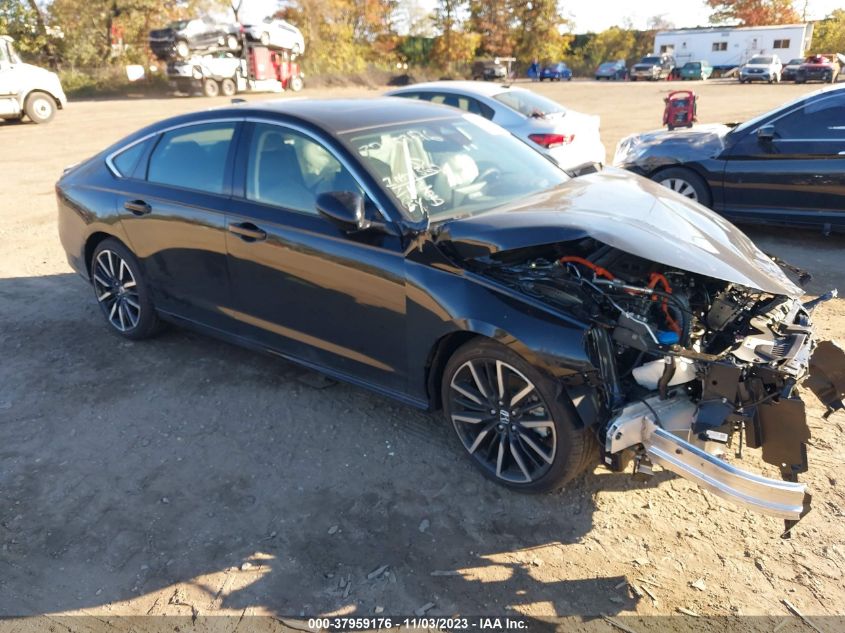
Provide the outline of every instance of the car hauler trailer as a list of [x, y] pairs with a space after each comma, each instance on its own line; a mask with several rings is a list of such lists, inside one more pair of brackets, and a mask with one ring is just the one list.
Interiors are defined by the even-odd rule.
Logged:
[[286, 50], [276, 50], [244, 41], [240, 56], [231, 53], [221, 52], [195, 56], [185, 60], [171, 60], [167, 65], [167, 76], [179, 91], [190, 93], [201, 92], [206, 96], [232, 96], [238, 93], [251, 92], [282, 92], [286, 90], [300, 91], [303, 86], [302, 75], [296, 55]]

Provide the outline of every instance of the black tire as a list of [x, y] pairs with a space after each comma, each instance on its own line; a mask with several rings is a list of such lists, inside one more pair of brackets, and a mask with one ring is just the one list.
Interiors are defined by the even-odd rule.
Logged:
[[[651, 179], [707, 207], [711, 206], [712, 198], [711, 193], [707, 184], [699, 175], [690, 169], [679, 167], [674, 167], [661, 170], [651, 175]], [[671, 184], [666, 184], [668, 181], [675, 181]], [[688, 186], [686, 187], [682, 186], [682, 183]], [[689, 188], [693, 191], [690, 193]]]
[[224, 96], [229, 97], [234, 96], [237, 92], [237, 88], [236, 84], [234, 80], [230, 78], [224, 78], [220, 83], [220, 93]]
[[36, 124], [47, 123], [54, 117], [57, 107], [56, 103], [52, 96], [44, 92], [38, 91], [33, 91], [27, 96], [24, 106], [24, 110], [27, 116]]
[[[456, 438], [471, 461], [486, 477], [502, 485], [521, 492], [534, 493], [546, 492], [560, 488], [580, 474], [591, 464], [597, 463], [597, 444], [591, 428], [576, 428], [576, 415], [572, 404], [562, 387], [508, 348], [490, 339], [476, 339], [459, 348], [446, 364], [441, 387], [446, 422], [454, 429]], [[534, 387], [514, 403], [510, 402], [499, 406], [496, 393], [481, 394], [490, 389], [498, 390], [498, 363], [500, 363], [506, 399], [519, 397], [519, 393]], [[471, 417], [476, 410], [479, 422], [475, 424], [461, 421], [462, 415]], [[479, 400], [471, 400], [464, 395], [471, 388], [467, 380], [476, 385], [474, 395]], [[487, 382], [487, 387], [478, 389], [475, 375]]]
[[220, 85], [214, 80], [209, 78], [204, 80], [202, 85], [203, 93], [206, 97], [217, 97], [220, 93]]
[[[89, 272], [96, 299], [111, 331], [127, 339], [139, 340], [151, 337], [161, 329], [161, 324], [152, 302], [150, 290], [138, 261], [128, 248], [116, 239], [108, 238], [98, 244], [89, 263]], [[106, 297], [106, 292], [112, 295]]]

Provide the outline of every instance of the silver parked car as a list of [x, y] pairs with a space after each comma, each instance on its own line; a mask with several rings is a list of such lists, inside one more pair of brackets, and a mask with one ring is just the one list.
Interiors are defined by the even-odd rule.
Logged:
[[598, 116], [584, 114], [568, 109], [556, 102], [526, 89], [486, 82], [466, 81], [437, 81], [417, 84], [390, 91], [387, 95], [413, 99], [418, 99], [455, 107], [481, 116], [501, 126], [537, 151], [546, 155], [562, 168], [571, 169], [590, 163], [605, 164], [605, 148], [600, 138], [600, 120]]
[[298, 28], [285, 20], [268, 17], [258, 24], [254, 25], [244, 25], [244, 31], [251, 40], [259, 41], [262, 45], [289, 50], [295, 54], [303, 54], [305, 49], [304, 37]]

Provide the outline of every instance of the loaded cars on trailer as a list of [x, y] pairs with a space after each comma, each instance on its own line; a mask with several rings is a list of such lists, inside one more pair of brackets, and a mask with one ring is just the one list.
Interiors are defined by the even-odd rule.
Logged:
[[[536, 492], [558, 489], [600, 462], [619, 472], [628, 466], [645, 478], [656, 464], [740, 505], [792, 523], [809, 512], [811, 497], [798, 476], [807, 471], [810, 433], [798, 384], [807, 384], [831, 413], [843, 407], [845, 352], [813, 331], [812, 314], [818, 301], [801, 303], [802, 290], [740, 230], [701, 205], [617, 168], [572, 178], [511, 134], [481, 117], [420, 101], [382, 100], [288, 100], [242, 104], [169, 118], [138, 131], [65, 172], [56, 185], [59, 235], [70, 265], [90, 283], [92, 296], [109, 331], [133, 341], [154, 335], [162, 321], [185, 325], [288, 359], [421, 408], [440, 409], [462, 453], [484, 476], [515, 491]], [[742, 446], [756, 450], [781, 478], [760, 476], [722, 458]]]
[[302, 55], [305, 50], [304, 38], [301, 32], [296, 26], [285, 20], [271, 17], [267, 17], [260, 23], [253, 25], [244, 25], [241, 30], [249, 39], [260, 42], [264, 46], [289, 50], [296, 55]]
[[209, 16], [204, 16], [192, 19], [173, 21], [163, 28], [150, 31], [148, 41], [150, 48], [155, 56], [160, 60], [165, 61], [173, 57], [186, 59], [198, 53], [206, 53], [223, 49], [236, 52], [240, 47], [240, 39], [237, 26], [233, 24], [223, 23]]
[[[248, 91], [279, 92], [286, 90], [299, 91], [303, 86], [302, 73], [296, 56], [305, 48], [301, 37], [290, 39], [273, 38], [268, 46], [252, 40], [250, 27], [220, 24], [208, 17], [174, 22], [168, 28], [150, 32], [150, 43], [160, 58], [167, 61], [167, 75], [173, 85], [182, 92], [202, 92], [205, 96], [230, 95]], [[196, 36], [191, 44], [184, 34], [197, 32], [206, 24], [203, 37]], [[268, 28], [279, 20], [264, 20], [262, 28]], [[265, 40], [259, 33], [255, 39]], [[221, 42], [225, 44], [225, 48], [218, 48]], [[200, 23], [195, 27], [190, 26], [195, 23]]]
[[42, 68], [22, 62], [14, 47], [14, 40], [9, 36], [0, 34], [0, 119], [11, 120], [19, 120], [25, 116], [35, 123], [46, 123], [52, 119], [57, 109], [66, 107], [67, 99], [57, 74]]

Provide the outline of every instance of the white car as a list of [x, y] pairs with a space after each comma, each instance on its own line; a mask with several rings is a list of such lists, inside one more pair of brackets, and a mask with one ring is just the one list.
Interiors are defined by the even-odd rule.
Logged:
[[753, 81], [766, 81], [770, 83], [780, 83], [783, 65], [781, 61], [777, 55], [756, 55], [751, 58], [740, 68], [739, 79], [739, 83], [749, 83]]
[[262, 45], [289, 50], [295, 54], [299, 55], [304, 53], [305, 47], [303, 35], [297, 27], [284, 20], [267, 17], [260, 24], [244, 26], [245, 32], [250, 39], [259, 41]]
[[46, 123], [52, 119], [57, 109], [66, 107], [67, 100], [59, 79], [55, 73], [39, 67], [23, 63], [14, 50], [12, 37], [0, 35], [0, 119], [19, 120], [26, 114], [33, 123]]
[[600, 137], [600, 120], [598, 116], [584, 114], [568, 109], [556, 102], [526, 89], [479, 81], [437, 81], [409, 86], [387, 92], [388, 96], [419, 99], [455, 107], [481, 116], [501, 126], [537, 151], [546, 155], [562, 168], [568, 170], [594, 163], [604, 166], [606, 158], [606, 151]]

